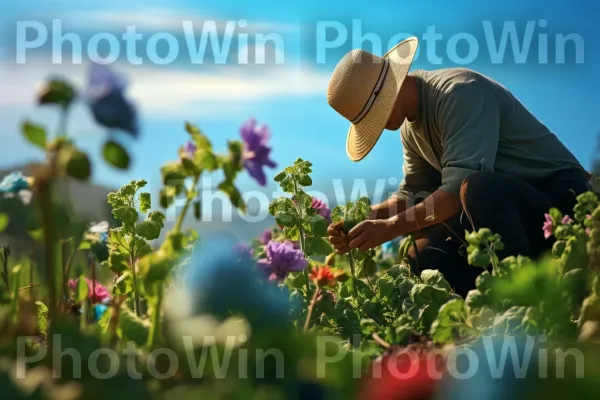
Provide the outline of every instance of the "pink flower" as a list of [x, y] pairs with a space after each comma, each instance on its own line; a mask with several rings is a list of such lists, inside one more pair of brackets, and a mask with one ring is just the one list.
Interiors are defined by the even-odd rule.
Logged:
[[592, 235], [591, 234], [591, 230], [590, 228], [586, 228], [585, 231], [588, 236]]
[[320, 215], [329, 221], [331, 221], [331, 211], [326, 204], [322, 201], [314, 197], [313, 196], [312, 203], [312, 208], [316, 210], [318, 213]]
[[565, 215], [562, 220], [561, 219], [562, 224], [570, 224], [574, 221], [573, 220], [570, 216], [566, 215]]
[[[102, 285], [97, 281], [95, 282], [95, 286], [93, 286], [93, 282], [91, 279], [85, 278], [86, 282], [88, 286], [88, 298], [94, 303], [103, 302], [111, 298], [109, 291]], [[68, 283], [69, 288], [74, 292], [76, 291], [78, 280], [70, 279]]]
[[554, 223], [551, 217], [548, 213], [545, 213], [545, 221], [542, 228], [544, 235], [545, 238], [547, 239], [551, 237], [553, 233], [553, 225]]

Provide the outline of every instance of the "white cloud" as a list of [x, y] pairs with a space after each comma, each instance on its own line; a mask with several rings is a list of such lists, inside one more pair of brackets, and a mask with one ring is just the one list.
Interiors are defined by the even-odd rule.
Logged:
[[[167, 8], [144, 8], [143, 12], [132, 10], [121, 11], [115, 10], [74, 11], [63, 14], [60, 18], [64, 24], [74, 28], [97, 29], [115, 29], [124, 30], [125, 27], [134, 25], [137, 29], [146, 30], [164, 30], [169, 31], [182, 30], [182, 21], [192, 21], [193, 25], [201, 30], [202, 24], [206, 21], [214, 21], [218, 27], [223, 27], [228, 20], [216, 17], [209, 14], [203, 14], [178, 12]], [[261, 33], [280, 32], [280, 33], [294, 31], [300, 29], [295, 25], [264, 21], [256, 21], [248, 20], [245, 31]]]
[[[275, 65], [256, 66], [228, 65], [205, 72], [126, 65], [115, 65], [115, 70], [126, 75], [130, 82], [128, 93], [146, 115], [164, 118], [178, 118], [191, 115], [210, 117], [223, 114], [260, 100], [306, 96], [323, 96], [327, 86], [328, 76], [307, 66]], [[0, 92], [10, 94], [6, 96], [0, 96], [0, 108], [14, 108], [19, 109], [32, 106], [34, 97], [41, 83], [50, 75], [64, 75], [81, 88], [85, 83], [86, 69], [84, 65], [53, 65], [47, 62], [30, 62], [25, 65], [11, 65], [7, 63], [0, 63], [0, 75], [4, 77], [0, 83]]]

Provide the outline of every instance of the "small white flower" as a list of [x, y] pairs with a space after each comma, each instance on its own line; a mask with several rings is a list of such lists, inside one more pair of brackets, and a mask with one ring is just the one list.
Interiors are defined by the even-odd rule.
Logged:
[[92, 223], [91, 227], [89, 228], [89, 232], [92, 233], [104, 233], [108, 232], [109, 228], [109, 224], [106, 220], [98, 223]]

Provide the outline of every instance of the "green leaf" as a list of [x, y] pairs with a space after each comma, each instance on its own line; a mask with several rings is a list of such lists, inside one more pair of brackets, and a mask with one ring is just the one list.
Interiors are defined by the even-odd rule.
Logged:
[[170, 187], [179, 187], [183, 185], [186, 177], [188, 176], [183, 165], [180, 161], [175, 161], [163, 165], [161, 169], [162, 179], [163, 177], [163, 184]]
[[129, 271], [125, 271], [125, 272], [121, 274], [115, 283], [113, 290], [113, 295], [126, 295], [129, 293], [133, 292], [133, 279], [131, 274]]
[[240, 210], [240, 211], [245, 212], [246, 210], [246, 206], [241, 197], [239, 190], [231, 182], [225, 181], [218, 185], [218, 189], [224, 192], [229, 198], [232, 204]]
[[[43, 86], [38, 96], [38, 104], [43, 105], [58, 105], [66, 109], [71, 104], [75, 97], [75, 91], [72, 85], [67, 81], [55, 79], [48, 82]], [[59, 132], [62, 134], [66, 134], [66, 132]]]
[[78, 303], [82, 303], [87, 299], [89, 291], [89, 288], [84, 276], [85, 275], [81, 275], [78, 280], [76, 288], [75, 298]]
[[473, 313], [487, 305], [487, 297], [478, 290], [474, 289], [469, 291], [466, 297], [465, 302], [466, 306], [467, 306], [470, 313]]
[[362, 276], [366, 275], [368, 276], [372, 276], [376, 273], [377, 269], [377, 265], [373, 259], [368, 257], [361, 262], [359, 264], [356, 272], [357, 276]]
[[394, 283], [391, 277], [385, 277], [385, 276], [377, 280], [377, 286], [380, 297], [387, 300], [390, 300], [393, 292], [394, 290]]
[[113, 140], [108, 140], [103, 147], [103, 157], [107, 163], [118, 169], [128, 169], [130, 164], [130, 157], [126, 150], [118, 143]]
[[142, 180], [133, 181], [132, 180], [131, 185], [134, 186], [135, 190], [136, 191], [146, 186], [147, 185], [147, 181], [142, 179]]
[[4, 213], [0, 213], [0, 232], [3, 232], [8, 227], [10, 222], [10, 218], [8, 214]]
[[288, 285], [290, 287], [294, 289], [298, 289], [301, 290], [305, 289], [306, 285], [306, 275], [302, 272], [298, 273], [293, 273], [289, 274], [285, 281]]
[[298, 176], [298, 182], [300, 185], [305, 187], [313, 185], [312, 184], [312, 180], [310, 176], [308, 175], [303, 175], [305, 174]]
[[287, 197], [280, 197], [270, 203], [268, 210], [270, 214], [274, 216], [278, 212], [282, 212], [291, 213], [298, 217], [297, 210], [293, 203], [291, 199]]
[[439, 270], [423, 270], [420, 277], [423, 282], [428, 285], [433, 286], [439, 289], [445, 290], [449, 292], [452, 290], [450, 285]]
[[144, 346], [147, 342], [150, 326], [149, 322], [138, 317], [126, 306], [122, 306], [118, 315], [118, 333], [124, 342], [133, 341], [139, 346]]
[[135, 234], [142, 237], [147, 240], [153, 240], [157, 239], [160, 235], [161, 228], [159, 224], [155, 222], [146, 220], [142, 222], [136, 226]]
[[140, 210], [142, 213], [146, 213], [150, 210], [151, 206], [151, 198], [150, 193], [146, 192], [144, 192], [140, 194], [139, 203]]
[[88, 180], [91, 174], [91, 164], [87, 154], [75, 149], [70, 150], [62, 150], [66, 153], [63, 160], [64, 164], [64, 169], [66, 174], [71, 177], [78, 180]]
[[288, 227], [292, 227], [297, 226], [299, 221], [298, 220], [297, 216], [292, 213], [280, 211], [280, 212], [275, 213], [274, 217], [276, 221], [276, 222], [279, 226]]
[[468, 259], [468, 263], [473, 266], [485, 268], [489, 266], [491, 261], [489, 255], [485, 252], [478, 249], [476, 249], [469, 253]]
[[355, 226], [360, 222], [354, 219], [345, 219], [343, 225], [342, 229], [345, 233], [349, 233], [351, 229], [355, 227]]
[[162, 188], [159, 193], [159, 202], [161, 207], [165, 209], [167, 208], [174, 202], [176, 194], [176, 188], [172, 186], [168, 186], [163, 188]]
[[303, 219], [309, 224], [311, 233], [313, 236], [322, 237], [327, 237], [328, 235], [327, 229], [329, 225], [329, 221], [320, 215], [313, 215], [311, 216], [307, 216]]
[[126, 225], [132, 225], [136, 223], [138, 219], [138, 215], [137, 211], [133, 208], [129, 206], [126, 206], [113, 209], [112, 213], [115, 218], [122, 221]]
[[37, 329], [40, 334], [46, 336], [47, 332], [48, 324], [48, 307], [44, 303], [40, 301], [35, 301], [36, 309], [36, 318], [37, 316], [36, 325]]
[[161, 230], [164, 226], [164, 222], [166, 218], [165, 214], [159, 211], [154, 211], [149, 214], [148, 213], [147, 219], [156, 223], [160, 225]]
[[121, 253], [115, 252], [111, 252], [109, 256], [108, 263], [109, 268], [115, 273], [119, 274], [129, 269], [129, 261], [127, 255]]
[[274, 180], [276, 182], [281, 183], [287, 176], [287, 172], [284, 170], [275, 175]]
[[35, 146], [45, 150], [47, 141], [46, 135], [46, 131], [43, 127], [34, 124], [28, 121], [25, 121], [22, 126], [22, 133], [27, 140]]
[[440, 308], [436, 319], [431, 326], [431, 334], [434, 342], [441, 344], [451, 343], [457, 339], [463, 339], [469, 335], [472, 330], [469, 326], [467, 321], [467, 311], [465, 303], [462, 299], [453, 299], [446, 303]]
[[147, 240], [152, 240], [157, 239], [160, 235], [161, 230], [164, 226], [165, 215], [158, 211], [153, 211], [148, 215], [146, 220], [137, 225], [136, 230], [136, 235], [140, 236]]
[[194, 212], [194, 216], [197, 221], [201, 220], [202, 205], [201, 204], [200, 200], [193, 202]]
[[143, 238], [138, 236], [134, 236], [132, 239], [132, 245], [134, 249], [135, 257], [139, 259], [151, 253], [152, 253], [153, 249]]
[[325, 256], [331, 254], [333, 251], [333, 249], [329, 242], [323, 238], [315, 237], [307, 238], [305, 242], [305, 246], [304, 251], [306, 256]]

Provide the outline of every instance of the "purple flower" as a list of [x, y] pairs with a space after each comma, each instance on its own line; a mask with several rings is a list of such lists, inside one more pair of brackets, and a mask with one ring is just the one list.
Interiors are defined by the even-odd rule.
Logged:
[[573, 219], [567, 215], [565, 215], [562, 220], [561, 219], [562, 224], [571, 224], [573, 221]]
[[545, 238], [547, 239], [551, 237], [553, 233], [553, 225], [554, 223], [551, 217], [548, 213], [545, 213], [545, 221], [542, 228], [544, 235]]
[[274, 169], [278, 165], [268, 157], [272, 149], [266, 145], [270, 137], [269, 129], [266, 125], [258, 126], [256, 120], [252, 118], [245, 122], [240, 129], [241, 136], [244, 143], [243, 160], [244, 167], [253, 178], [262, 186], [266, 186], [266, 176], [263, 170], [264, 165]]
[[298, 249], [294, 249], [293, 243], [289, 241], [279, 242], [273, 241], [271, 240], [266, 246], [266, 252], [267, 258], [258, 261], [259, 265], [267, 275], [270, 281], [281, 281], [291, 272], [296, 272], [304, 270], [308, 265], [308, 261], [305, 259], [302, 251]]
[[235, 244], [233, 247], [234, 252], [240, 257], [243, 258], [251, 259], [252, 258], [254, 253], [252, 249], [245, 243], [240, 242], [240, 243]]
[[314, 197], [313, 196], [312, 203], [312, 208], [316, 210], [318, 213], [320, 215], [329, 221], [331, 221], [331, 211], [326, 204], [322, 201]]
[[262, 233], [259, 237], [259, 241], [262, 245], [266, 245], [272, 238], [272, 230], [270, 229], [266, 229], [266, 230], [262, 232]]
[[88, 85], [84, 96], [90, 105], [93, 116], [97, 123], [109, 129], [120, 129], [130, 133], [136, 137], [138, 134], [137, 112], [135, 108], [123, 95], [126, 85], [125, 79], [115, 73], [107, 65], [93, 64], [89, 72]]
[[193, 142], [192, 141], [188, 141], [184, 149], [185, 154], [190, 158], [193, 158], [197, 148]]

